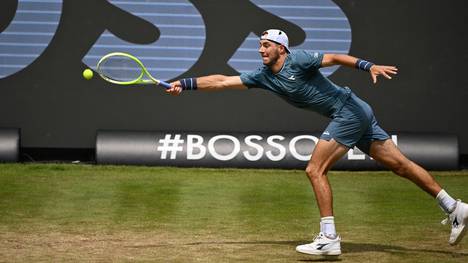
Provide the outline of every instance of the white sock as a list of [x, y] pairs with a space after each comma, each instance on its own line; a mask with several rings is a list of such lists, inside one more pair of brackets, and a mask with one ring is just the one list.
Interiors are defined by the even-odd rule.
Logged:
[[321, 232], [327, 237], [333, 239], [335, 239], [337, 235], [336, 232], [334, 221], [334, 217], [333, 216], [329, 216], [327, 217], [322, 217], [320, 223], [320, 232]]
[[438, 194], [436, 197], [436, 198], [438, 201], [440, 207], [448, 214], [452, 213], [455, 210], [456, 206], [456, 200], [451, 197], [446, 191], [442, 189]]

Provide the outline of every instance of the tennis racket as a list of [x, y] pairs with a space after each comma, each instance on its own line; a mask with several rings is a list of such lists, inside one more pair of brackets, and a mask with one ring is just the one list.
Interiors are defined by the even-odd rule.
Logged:
[[97, 64], [96, 70], [100, 77], [111, 83], [122, 85], [147, 84], [154, 84], [163, 86], [167, 89], [172, 86], [168, 83], [157, 79], [152, 76], [141, 61], [134, 56], [127, 53], [119, 52], [113, 52], [102, 57]]

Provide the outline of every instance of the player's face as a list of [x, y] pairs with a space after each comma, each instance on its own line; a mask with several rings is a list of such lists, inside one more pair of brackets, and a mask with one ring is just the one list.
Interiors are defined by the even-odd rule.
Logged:
[[262, 58], [263, 64], [267, 66], [271, 66], [275, 64], [278, 60], [280, 56], [280, 45], [277, 44], [267, 40], [260, 40], [260, 43], [259, 52]]

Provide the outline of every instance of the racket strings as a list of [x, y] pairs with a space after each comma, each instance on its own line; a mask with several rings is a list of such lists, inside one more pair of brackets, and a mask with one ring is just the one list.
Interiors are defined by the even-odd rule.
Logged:
[[140, 65], [135, 61], [129, 58], [124, 56], [120, 56], [116, 55], [117, 56], [111, 56], [102, 61], [101, 62], [98, 67], [97, 70], [100, 74], [112, 80], [122, 82], [127, 82], [136, 80], [141, 78], [143, 74], [143, 71]]

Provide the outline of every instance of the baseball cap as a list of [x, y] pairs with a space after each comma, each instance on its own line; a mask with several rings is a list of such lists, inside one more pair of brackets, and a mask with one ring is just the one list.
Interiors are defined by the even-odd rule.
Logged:
[[261, 35], [260, 39], [265, 40], [269, 40], [278, 44], [283, 45], [288, 53], [290, 53], [289, 46], [289, 42], [288, 37], [285, 32], [282, 31], [277, 29], [271, 29], [264, 31]]

